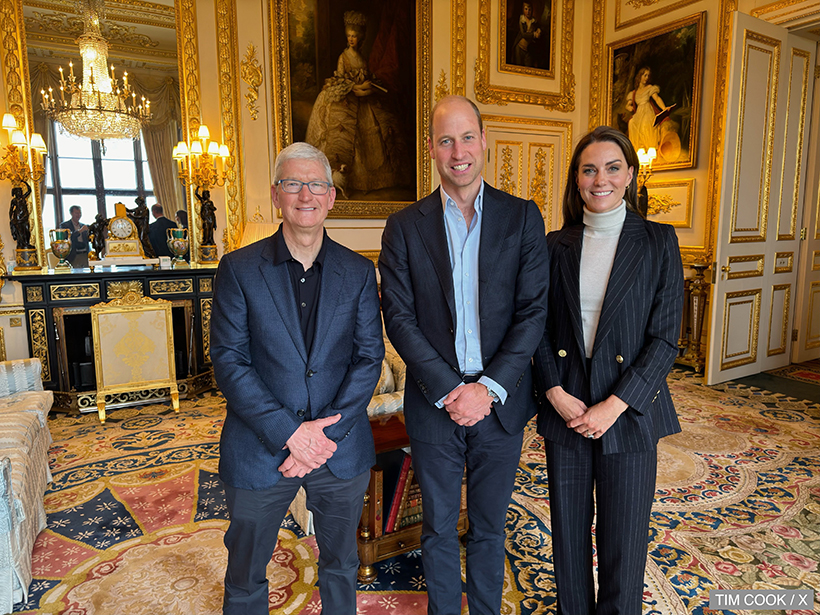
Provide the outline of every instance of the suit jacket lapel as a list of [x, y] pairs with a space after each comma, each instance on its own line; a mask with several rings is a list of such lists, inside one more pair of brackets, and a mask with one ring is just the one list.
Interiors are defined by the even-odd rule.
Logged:
[[452, 269], [450, 261], [441, 200], [440, 191], [436, 189], [419, 208], [422, 217], [415, 222], [422, 241], [435, 270], [450, 311], [452, 321], [454, 324], [456, 315], [452, 275]]
[[593, 349], [593, 354], [618, 320], [618, 309], [633, 285], [635, 276], [640, 269], [640, 263], [647, 237], [643, 221], [639, 216], [628, 211], [626, 217], [616, 252], [603, 303]]
[[492, 275], [500, 253], [503, 242], [506, 235], [511, 210], [491, 194], [492, 188], [485, 184], [481, 232], [479, 251], [479, 306], [482, 306], [486, 291], [491, 292], [489, 283], [492, 279]]
[[338, 262], [336, 244], [326, 237], [324, 241], [328, 241], [327, 251], [325, 255], [320, 286], [318, 310], [316, 320], [316, 326], [310, 356], [313, 357], [320, 348], [327, 334], [341, 296], [341, 291], [344, 286], [345, 269]]
[[585, 348], [580, 301], [580, 264], [583, 235], [583, 225], [578, 225], [568, 229], [560, 242], [565, 246], [559, 257], [559, 264], [561, 271], [561, 277], [564, 288], [564, 292], [575, 338], [582, 356], [585, 356]]
[[296, 301], [286, 264], [281, 264], [276, 267], [273, 263], [273, 240], [268, 238], [268, 243], [263, 250], [262, 255], [263, 261], [260, 267], [260, 271], [282, 320], [284, 327], [292, 339], [296, 348], [306, 363], [307, 361], [307, 354], [296, 306]]

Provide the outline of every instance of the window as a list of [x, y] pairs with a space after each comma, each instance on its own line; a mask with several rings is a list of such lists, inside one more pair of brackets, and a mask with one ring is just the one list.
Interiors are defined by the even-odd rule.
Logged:
[[109, 218], [115, 214], [115, 203], [122, 202], [131, 209], [135, 206], [134, 201], [139, 195], [147, 200], [154, 196], [153, 186], [148, 167], [146, 154], [141, 140], [110, 140], [105, 142], [105, 153], [99, 142], [64, 134], [53, 122], [49, 122], [52, 133], [52, 143], [46, 164], [46, 192], [43, 202], [43, 224], [46, 232], [70, 218], [69, 209], [76, 204], [82, 208], [82, 222], [91, 224], [98, 212]]

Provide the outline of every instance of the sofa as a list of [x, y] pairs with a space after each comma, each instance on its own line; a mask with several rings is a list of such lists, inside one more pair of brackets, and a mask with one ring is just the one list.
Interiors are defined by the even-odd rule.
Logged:
[[32, 550], [37, 536], [46, 526], [44, 503], [45, 490], [52, 477], [48, 466], [48, 452], [52, 439], [47, 423], [47, 416], [53, 402], [53, 392], [43, 390], [39, 358], [0, 362], [0, 613], [11, 613], [14, 604], [26, 600], [32, 578], [31, 565]]

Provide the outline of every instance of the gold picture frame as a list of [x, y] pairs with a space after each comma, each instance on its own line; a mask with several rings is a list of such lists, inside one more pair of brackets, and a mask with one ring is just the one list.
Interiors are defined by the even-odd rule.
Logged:
[[[328, 216], [335, 218], [385, 218], [428, 193], [431, 185], [431, 167], [426, 143], [427, 127], [432, 98], [431, 59], [432, 0], [399, 0], [391, 4], [373, 0], [363, 0], [356, 5], [357, 11], [348, 11], [352, 7], [342, 0], [318, 0], [309, 7], [291, 0], [273, 0], [270, 4], [271, 42], [271, 62], [274, 67], [272, 89], [277, 153], [295, 141], [308, 140], [306, 135], [327, 134], [328, 130], [358, 129], [359, 115], [352, 124], [330, 122], [330, 118], [353, 115], [343, 112], [370, 99], [373, 113], [386, 118], [380, 127], [395, 119], [395, 129], [400, 131], [408, 114], [416, 118], [415, 125], [395, 137], [398, 152], [387, 165], [378, 168], [392, 171], [372, 190], [366, 184], [373, 157], [324, 146], [322, 142], [335, 143], [335, 139], [319, 139], [316, 144], [328, 154], [337, 187], [336, 201]], [[361, 95], [343, 83], [352, 72], [347, 65], [341, 75], [335, 75], [344, 58], [360, 64], [374, 49], [396, 54], [397, 68], [389, 73], [393, 79], [381, 79], [368, 63], [366, 81], [371, 84], [370, 93]], [[361, 28], [359, 39], [351, 48], [347, 33], [353, 22]], [[396, 26], [389, 31], [412, 42], [403, 46], [389, 35], [385, 21], [393, 19]], [[393, 144], [388, 142], [390, 129], [382, 132], [385, 153], [394, 153]], [[407, 173], [407, 168], [414, 170], [414, 180]], [[324, 132], [311, 124], [326, 127]], [[395, 163], [406, 159], [405, 165]]]
[[92, 330], [97, 388], [96, 401], [100, 423], [106, 421], [105, 396], [148, 389], [168, 388], [174, 411], [179, 412], [179, 393], [176, 376], [173, 334], [172, 303], [161, 299], [152, 299], [133, 292], [127, 292], [123, 297], [91, 306]]
[[[500, 24], [493, 21], [493, 3], [489, 0], [480, 0], [478, 25], [479, 31], [479, 47], [475, 67], [475, 76], [474, 89], [477, 102], [505, 106], [509, 103], [518, 103], [539, 105], [546, 109], [564, 112], [572, 112], [575, 108], [575, 79], [573, 71], [573, 41], [575, 0], [553, 0], [553, 13], [557, 12], [560, 6], [560, 14], [552, 16], [556, 25], [551, 41], [555, 60], [552, 67], [555, 76], [546, 82], [558, 82], [557, 91], [549, 91], [541, 88], [539, 81], [545, 81], [542, 75], [534, 74], [521, 75], [523, 79], [530, 78], [535, 88], [514, 87], [497, 85], [491, 82], [491, 51], [494, 39], [498, 42], [497, 53], [502, 54], [500, 39], [493, 38], [493, 32], [500, 31]], [[501, 8], [499, 8], [494, 19], [499, 20]]]
[[[556, 17], [555, 7], [557, 0], [501, 0], [499, 7], [500, 12], [499, 23], [499, 72], [530, 75], [554, 79], [555, 75]], [[528, 4], [529, 14], [526, 9]]]
[[655, 147], [659, 156], [653, 163], [653, 171], [696, 167], [703, 68], [706, 12], [702, 11], [642, 34], [610, 43], [607, 47], [607, 95], [605, 123], [627, 134], [636, 149]]

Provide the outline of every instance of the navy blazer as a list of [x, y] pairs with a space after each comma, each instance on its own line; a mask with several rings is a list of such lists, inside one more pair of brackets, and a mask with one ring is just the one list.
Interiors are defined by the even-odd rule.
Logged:
[[277, 469], [290, 453], [282, 447], [302, 422], [341, 413], [340, 421], [324, 429], [324, 433], [339, 446], [326, 465], [337, 478], [349, 479], [365, 472], [375, 463], [374, 445], [366, 409], [380, 376], [384, 347], [375, 272], [372, 262], [324, 236], [327, 245], [322, 274], [314, 340], [310, 355], [306, 351], [287, 263], [273, 264], [273, 238], [268, 238], [223, 256], [215, 280], [211, 327], [211, 353], [216, 381], [227, 401], [227, 412], [220, 442], [219, 477], [233, 487], [258, 490], [272, 487], [282, 475]]
[[601, 438], [604, 454], [653, 450], [659, 438], [681, 431], [666, 379], [677, 353], [683, 302], [683, 275], [681, 258], [674, 227], [641, 219], [637, 214], [627, 211], [607, 287], [588, 369], [581, 318], [580, 293], [580, 264], [584, 226], [580, 224], [549, 233], [547, 240], [550, 256], [552, 285], [549, 292], [550, 318], [534, 358], [540, 391], [538, 431], [546, 439], [568, 447], [577, 447], [583, 436], [570, 429], [542, 393], [557, 385], [590, 406], [614, 394], [630, 406]]
[[[407, 366], [405, 405], [406, 428], [410, 436], [425, 442], [440, 443], [447, 440], [457, 426], [445, 409], [435, 407], [436, 403], [462, 382], [455, 346], [455, 301], [440, 189], [390, 217], [384, 230], [379, 265], [382, 290], [382, 304], [388, 336]], [[548, 267], [543, 219], [536, 204], [509, 195], [485, 184], [479, 255], [479, 291], [480, 337], [485, 374], [504, 387], [509, 396], [504, 404], [494, 404], [494, 409], [504, 429], [512, 434], [520, 431], [537, 410], [532, 390], [531, 357], [542, 334], [547, 314]]]

